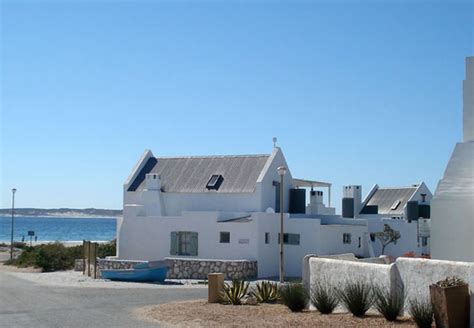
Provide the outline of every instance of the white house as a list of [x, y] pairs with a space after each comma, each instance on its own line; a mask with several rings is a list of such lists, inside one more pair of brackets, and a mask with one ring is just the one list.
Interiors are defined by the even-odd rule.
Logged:
[[432, 237], [432, 257], [438, 259], [474, 262], [474, 143], [474, 57], [467, 57], [466, 62], [466, 78], [463, 84], [463, 142], [457, 143], [455, 147], [443, 176], [439, 182], [433, 200]]
[[430, 205], [432, 194], [424, 182], [405, 187], [384, 187], [374, 186], [362, 201], [362, 186], [343, 186], [342, 217], [367, 221], [368, 231], [371, 235], [371, 246], [368, 251], [374, 251], [369, 255], [381, 255], [382, 247], [379, 241], [374, 238], [373, 233], [383, 230], [384, 224], [388, 224], [391, 228], [400, 232], [401, 238], [395, 243], [387, 246], [385, 254], [397, 257], [413, 251], [415, 256], [430, 255]]
[[[124, 185], [124, 216], [118, 227], [118, 258], [147, 260], [174, 257], [204, 259], [257, 260], [259, 277], [277, 276], [279, 263], [280, 197], [280, 177], [276, 169], [287, 164], [280, 148], [274, 148], [271, 154], [265, 155], [182, 157], [154, 157], [150, 150], [145, 152]], [[328, 254], [351, 253], [361, 256], [368, 256], [367, 222], [340, 218], [317, 218], [321, 215], [334, 214], [335, 210], [324, 205], [322, 191], [310, 191], [309, 205], [306, 204], [306, 190], [299, 187], [332, 187], [329, 183], [297, 179], [293, 179], [291, 172], [288, 168], [283, 178], [284, 212], [285, 269], [288, 276], [300, 276], [303, 257], [307, 254]]]

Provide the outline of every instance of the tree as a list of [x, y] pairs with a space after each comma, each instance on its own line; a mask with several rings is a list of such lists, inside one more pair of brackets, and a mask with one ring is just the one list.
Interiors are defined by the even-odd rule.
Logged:
[[384, 255], [385, 247], [391, 243], [394, 243], [401, 237], [400, 232], [393, 229], [387, 224], [384, 224], [384, 229], [383, 231], [374, 233], [374, 236], [381, 242], [382, 246], [382, 255]]

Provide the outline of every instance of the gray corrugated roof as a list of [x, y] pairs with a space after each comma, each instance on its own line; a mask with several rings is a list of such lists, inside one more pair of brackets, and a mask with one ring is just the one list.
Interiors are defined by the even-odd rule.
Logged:
[[[185, 193], [202, 192], [235, 193], [246, 192], [253, 192], [255, 188], [256, 182], [270, 155], [243, 155], [241, 156], [220, 156], [190, 157], [157, 157], [157, 162], [148, 173], [156, 173], [160, 175], [163, 188], [165, 192], [181, 192]], [[210, 177], [215, 174], [223, 176], [223, 181], [218, 190], [213, 190], [209, 191], [206, 187]], [[142, 181], [137, 189], [143, 189], [144, 183]]]
[[[403, 188], [378, 188], [375, 192], [370, 198], [366, 204], [366, 206], [377, 205], [379, 214], [400, 215], [404, 214], [404, 208], [406, 204], [413, 194], [417, 189], [416, 187], [405, 187]], [[391, 209], [396, 201], [400, 201], [400, 203], [396, 209], [394, 210]], [[364, 212], [364, 207], [361, 212]]]

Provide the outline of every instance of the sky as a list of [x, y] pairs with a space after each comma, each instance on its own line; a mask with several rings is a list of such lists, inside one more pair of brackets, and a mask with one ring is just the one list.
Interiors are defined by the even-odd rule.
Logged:
[[404, 186], [424, 181], [433, 193], [456, 143], [462, 140], [462, 81], [465, 76], [465, 57], [474, 55], [474, 5], [472, 0], [420, 1], [168, 1], [50, 1], [0, 0], [0, 98], [0, 165], [1, 207], [11, 207], [11, 188], [16, 187], [16, 207], [122, 208], [124, 182], [145, 149], [151, 149], [156, 156], [193, 155], [254, 154], [270, 153], [273, 147], [272, 138], [277, 137], [294, 177], [333, 182], [332, 204], [340, 209], [342, 185], [361, 184], [364, 196], [375, 183], [381, 186]]

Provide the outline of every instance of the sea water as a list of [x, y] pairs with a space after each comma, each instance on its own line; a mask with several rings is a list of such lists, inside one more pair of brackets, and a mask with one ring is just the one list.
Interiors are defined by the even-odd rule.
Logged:
[[[109, 241], [116, 237], [116, 218], [80, 218], [58, 217], [39, 217], [15, 216], [14, 221], [14, 240], [29, 242], [30, 238], [27, 233], [33, 230], [38, 242], [69, 241], [80, 241], [84, 240], [101, 241]], [[11, 216], [0, 216], [0, 242], [9, 242], [11, 238]], [[35, 241], [35, 237], [32, 237], [33, 241]]]

